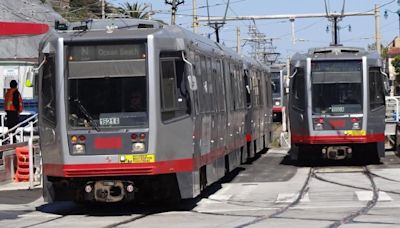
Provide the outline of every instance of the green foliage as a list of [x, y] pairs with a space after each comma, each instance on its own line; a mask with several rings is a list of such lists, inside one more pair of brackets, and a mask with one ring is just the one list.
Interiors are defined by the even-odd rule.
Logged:
[[145, 19], [149, 19], [151, 13], [148, 9], [148, 5], [143, 4], [143, 5], [136, 2], [137, 3], [133, 3], [125, 2], [119, 9], [120, 13], [128, 16], [132, 18]]
[[[91, 18], [101, 18], [102, 11], [101, 8], [101, 1], [97, 0], [70, 0], [70, 6], [67, 10], [63, 10], [60, 12], [64, 18], [65, 18], [69, 21], [80, 21], [85, 20]], [[105, 14], [110, 13], [114, 10], [112, 6], [110, 6], [106, 1], [105, 4]]]
[[391, 63], [395, 69], [396, 75], [396, 81], [400, 81], [400, 55], [396, 56], [391, 62]]

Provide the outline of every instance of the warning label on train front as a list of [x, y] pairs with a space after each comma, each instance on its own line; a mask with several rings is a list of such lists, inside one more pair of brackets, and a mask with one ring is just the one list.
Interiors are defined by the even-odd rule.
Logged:
[[147, 155], [120, 155], [120, 163], [151, 163], [155, 162], [155, 155], [153, 154], [149, 154]]

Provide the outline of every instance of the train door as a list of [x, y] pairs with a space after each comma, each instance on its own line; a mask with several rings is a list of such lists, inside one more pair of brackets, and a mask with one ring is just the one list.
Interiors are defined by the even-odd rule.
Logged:
[[246, 149], [248, 156], [250, 156], [252, 137], [253, 137], [252, 124], [253, 109], [252, 100], [252, 85], [251, 80], [252, 82], [251, 75], [252, 69], [248, 69], [244, 71], [244, 77], [245, 97], [245, 103], [246, 101], [245, 109], [246, 113], [245, 120], [245, 127], [244, 125], [245, 133], [246, 145]]
[[201, 165], [201, 150], [200, 146], [201, 132], [201, 125], [200, 106], [200, 102], [201, 72], [200, 55], [199, 57], [198, 53], [192, 52], [193, 54], [193, 72], [196, 77], [196, 81], [197, 89], [193, 91], [192, 92], [192, 108], [193, 130], [192, 134], [193, 140], [193, 151], [194, 155], [193, 155], [195, 162], [194, 166], [196, 167], [200, 167]]
[[290, 111], [289, 109], [290, 120], [291, 140], [292, 144], [299, 144], [303, 143], [303, 137], [309, 134], [307, 127], [308, 121], [307, 123], [306, 106], [306, 80], [304, 68], [299, 67], [295, 69], [295, 75], [291, 78], [290, 83], [290, 94], [289, 103]]
[[[379, 67], [370, 67], [368, 71], [368, 75], [369, 107], [369, 111], [367, 123], [368, 123], [367, 129], [368, 133], [373, 134], [381, 134], [384, 132], [385, 128], [384, 115], [385, 117], [385, 95], [384, 76], [382, 75]], [[384, 157], [384, 144], [382, 139], [377, 144], [377, 151], [380, 157]]]
[[264, 111], [264, 125], [265, 143], [266, 148], [270, 142], [271, 144], [272, 140], [272, 95], [271, 82], [271, 78], [269, 73], [265, 72], [264, 79], [265, 79], [264, 84], [265, 88], [264, 89], [265, 92], [264, 97], [264, 106], [265, 104]]

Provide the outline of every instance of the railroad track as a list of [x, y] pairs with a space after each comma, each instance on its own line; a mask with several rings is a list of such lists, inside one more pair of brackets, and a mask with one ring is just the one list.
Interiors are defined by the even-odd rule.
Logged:
[[[367, 214], [376, 204], [378, 199], [378, 195], [379, 191], [374, 180], [374, 176], [378, 176], [370, 171], [367, 166], [363, 166], [358, 169], [354, 169], [338, 171], [333, 172], [326, 168], [322, 168], [310, 167], [308, 174], [302, 187], [297, 195], [296, 199], [291, 203], [279, 209], [275, 212], [269, 215], [258, 217], [252, 221], [238, 226], [235, 228], [241, 228], [256, 224], [265, 220], [273, 218], [280, 218], [279, 216], [283, 214], [291, 208], [297, 205], [303, 197], [309, 190], [309, 182], [313, 179], [326, 182], [337, 185], [349, 187], [351, 188], [372, 191], [373, 195], [372, 200], [368, 201], [364, 207], [358, 209], [339, 219], [328, 226], [330, 228], [335, 228], [340, 226], [344, 224], [348, 224], [353, 223], [355, 218], [361, 215]], [[319, 173], [347, 173], [363, 173], [368, 179], [370, 183], [370, 188], [361, 187], [359, 186], [346, 184], [326, 179], [320, 176]], [[400, 192], [384, 191], [396, 194], [400, 194]]]

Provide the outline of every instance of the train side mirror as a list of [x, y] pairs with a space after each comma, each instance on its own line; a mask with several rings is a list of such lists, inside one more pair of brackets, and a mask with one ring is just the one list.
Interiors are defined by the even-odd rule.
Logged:
[[187, 77], [189, 84], [189, 86], [190, 90], [195, 91], [198, 89], [196, 76], [192, 75], [188, 75]]
[[30, 69], [27, 73], [26, 75], [25, 86], [28, 87], [33, 87], [35, 83], [35, 77], [37, 74], [37, 73], [34, 69]]
[[381, 73], [383, 77], [383, 81], [384, 89], [385, 96], [388, 96], [390, 93], [390, 84], [389, 77], [385, 72], [381, 70]]
[[182, 52], [182, 58], [185, 63], [189, 65], [189, 69], [190, 71], [188, 76], [187, 77], [189, 84], [189, 86], [190, 90], [195, 91], [198, 89], [196, 76], [194, 74], [194, 69], [193, 65], [189, 60], [185, 58], [185, 55], [183, 51]]
[[37, 68], [32, 68], [29, 70], [28, 71], [26, 75], [25, 84], [26, 87], [33, 87], [35, 83], [35, 79], [38, 74], [38, 73], [40, 69], [44, 64], [46, 62], [46, 58], [45, 55], [42, 61]]
[[390, 93], [390, 86], [389, 79], [386, 77], [384, 77], [384, 84], [385, 94], [387, 97]]

